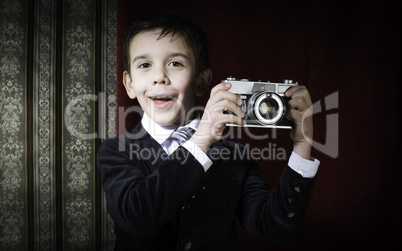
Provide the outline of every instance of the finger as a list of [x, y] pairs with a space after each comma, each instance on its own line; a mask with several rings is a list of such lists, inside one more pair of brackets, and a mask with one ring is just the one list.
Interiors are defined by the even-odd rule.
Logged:
[[246, 124], [245, 119], [244, 121], [241, 117], [231, 114], [220, 114], [220, 115], [217, 119], [215, 123], [217, 125], [223, 125], [223, 126], [227, 124], [228, 123], [236, 124], [240, 125], [244, 125]]
[[311, 106], [312, 104], [310, 95], [306, 87], [304, 86], [296, 86], [291, 88], [286, 91], [285, 96], [290, 97], [293, 99], [300, 98], [302, 98], [306, 102], [308, 106]]
[[231, 83], [225, 82], [226, 83], [221, 83], [212, 88], [210, 95], [211, 97], [215, 95], [217, 92], [222, 91], [226, 91], [230, 89], [231, 87]]
[[287, 105], [288, 107], [288, 108], [300, 111], [304, 111], [308, 109], [311, 105], [302, 97], [295, 97], [290, 100]]
[[287, 97], [291, 97], [297, 92], [303, 91], [307, 91], [307, 88], [303, 85], [297, 85], [299, 86], [294, 86], [290, 88], [287, 91], [286, 89], [285, 96]]
[[302, 85], [297, 85], [299, 86], [294, 86], [289, 88], [289, 89], [286, 90], [285, 95], [287, 97], [291, 97], [293, 94], [295, 92], [301, 88], [305, 87]]
[[232, 115], [233, 114], [229, 114], [225, 116], [229, 116], [229, 122], [234, 124], [238, 124], [239, 125], [244, 126], [246, 123], [244, 119], [241, 118], [243, 117]]
[[286, 111], [285, 118], [294, 122], [299, 118], [301, 117], [301, 113], [298, 110], [294, 109], [290, 109]]
[[216, 112], [222, 113], [226, 111], [230, 111], [231, 112], [235, 115], [240, 117], [243, 118], [245, 114], [244, 114], [239, 106], [231, 101], [226, 99], [223, 100], [219, 102], [220, 103], [215, 104], [213, 110]]
[[307, 89], [308, 88], [301, 88], [297, 90], [293, 93], [292, 98], [302, 98], [307, 101], [310, 100], [310, 94]]
[[217, 103], [221, 101], [226, 99], [230, 101], [239, 105], [241, 105], [243, 101], [238, 97], [238, 95], [233, 93], [229, 91], [219, 90], [221, 91], [216, 92], [210, 97], [211, 103]]

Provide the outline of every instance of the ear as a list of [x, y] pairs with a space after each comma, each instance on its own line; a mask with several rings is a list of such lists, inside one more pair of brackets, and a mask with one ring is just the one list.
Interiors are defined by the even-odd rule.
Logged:
[[127, 71], [124, 71], [123, 74], [123, 83], [125, 87], [127, 94], [131, 99], [135, 99], [136, 97], [135, 91], [133, 86], [133, 82], [130, 75]]
[[212, 72], [210, 68], [207, 69], [200, 73], [196, 80], [195, 92], [197, 97], [200, 97], [206, 93], [208, 89], [208, 87], [212, 80]]

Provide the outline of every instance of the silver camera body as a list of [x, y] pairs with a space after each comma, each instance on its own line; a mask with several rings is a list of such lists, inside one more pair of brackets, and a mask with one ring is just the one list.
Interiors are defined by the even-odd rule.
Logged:
[[[291, 87], [299, 85], [291, 80], [286, 80], [282, 83], [276, 83], [256, 81], [250, 81], [247, 79], [238, 79], [230, 77], [221, 82], [230, 82], [232, 86], [229, 91], [235, 93], [243, 100], [243, 104], [239, 106], [245, 114], [244, 118], [246, 122], [245, 126], [250, 127], [275, 128], [279, 128], [292, 129], [293, 122], [285, 118], [285, 114], [287, 109], [287, 104], [291, 98], [285, 97], [284, 93]], [[240, 126], [236, 124], [226, 124], [229, 126]]]

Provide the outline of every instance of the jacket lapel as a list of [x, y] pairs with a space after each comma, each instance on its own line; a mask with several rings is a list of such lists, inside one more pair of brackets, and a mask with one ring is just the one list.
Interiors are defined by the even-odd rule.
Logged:
[[153, 173], [159, 166], [159, 165], [167, 155], [160, 144], [151, 136], [148, 133], [143, 127], [141, 123], [138, 123], [137, 125], [127, 137], [129, 137], [130, 144], [135, 144], [139, 146], [134, 149], [141, 152], [136, 152], [135, 155], [141, 157], [138, 161], [146, 165], [149, 171], [149, 173]]

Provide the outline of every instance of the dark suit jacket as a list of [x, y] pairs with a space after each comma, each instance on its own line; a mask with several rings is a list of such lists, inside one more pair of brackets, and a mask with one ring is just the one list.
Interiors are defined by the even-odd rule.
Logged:
[[160, 145], [144, 130], [140, 123], [130, 134], [103, 141], [98, 153], [98, 164], [107, 201], [107, 209], [115, 223], [116, 250], [234, 250], [236, 245], [235, 217], [237, 217], [247, 231], [268, 243], [275, 244], [288, 243], [294, 238], [308, 203], [314, 179], [306, 179], [287, 166], [284, 170], [274, 190], [269, 187], [255, 161], [243, 154], [244, 147], [239, 144], [223, 140], [212, 145], [209, 154], [214, 163], [206, 173], [203, 168], [195, 158], [185, 148], [179, 147], [172, 155], [167, 156]]

